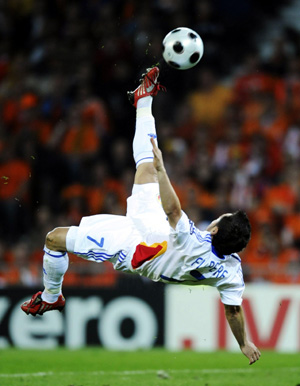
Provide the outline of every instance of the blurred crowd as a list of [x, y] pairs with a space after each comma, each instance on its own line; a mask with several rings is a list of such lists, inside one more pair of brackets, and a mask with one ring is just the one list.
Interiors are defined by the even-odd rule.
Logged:
[[[159, 0], [142, 2], [137, 0], [105, 0], [63, 1], [11, 0], [0, 4], [0, 286], [22, 285], [29, 286], [40, 285], [44, 238], [47, 232], [58, 226], [78, 225], [82, 216], [100, 213], [126, 214], [126, 198], [130, 195], [135, 170], [131, 145], [134, 132], [135, 110], [127, 101], [126, 92], [137, 87], [139, 76], [147, 66], [161, 63], [161, 82], [169, 91], [156, 96], [153, 107], [159, 140], [169, 175], [186, 213], [202, 229], [222, 213], [242, 209], [248, 213], [252, 224], [252, 236], [248, 249], [241, 253], [246, 280], [285, 283], [300, 283], [300, 38], [298, 31], [288, 30], [279, 38], [273, 41], [269, 57], [262, 57], [255, 47], [253, 27], [258, 31], [263, 22], [269, 2], [245, 1], [205, 0]], [[166, 33], [179, 26], [187, 26], [196, 30], [203, 38], [205, 49], [204, 57], [194, 69], [183, 71], [170, 69], [161, 61], [161, 43]], [[95, 286], [110, 286], [116, 284], [119, 277], [108, 264], [88, 263], [70, 255], [70, 268], [65, 277], [65, 285]], [[271, 10], [274, 14], [283, 1], [273, 1]]]

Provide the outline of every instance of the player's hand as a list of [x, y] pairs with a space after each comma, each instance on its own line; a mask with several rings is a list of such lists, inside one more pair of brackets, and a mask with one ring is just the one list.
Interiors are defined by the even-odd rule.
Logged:
[[157, 147], [155, 140], [151, 137], [150, 140], [153, 147], [153, 151], [152, 149], [154, 155], [153, 164], [155, 168], [158, 172], [161, 171], [165, 171], [163, 159], [161, 150]]
[[260, 358], [261, 354], [258, 348], [251, 342], [247, 341], [245, 345], [242, 348], [241, 346], [241, 350], [245, 356], [249, 359], [249, 365], [251, 365], [256, 362]]

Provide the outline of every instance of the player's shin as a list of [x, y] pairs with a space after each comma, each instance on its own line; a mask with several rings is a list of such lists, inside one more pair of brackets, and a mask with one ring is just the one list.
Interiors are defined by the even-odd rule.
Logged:
[[133, 142], [133, 152], [135, 161], [137, 166], [143, 163], [148, 162], [153, 162], [153, 157], [152, 146], [150, 142], [150, 138], [153, 137], [156, 141], [156, 133], [155, 122], [154, 118], [152, 114], [152, 96], [148, 96], [138, 100], [137, 104], [136, 117], [136, 125], [135, 134]]
[[45, 247], [44, 246], [43, 269], [43, 280], [45, 289], [42, 294], [42, 300], [43, 300], [49, 303], [55, 303], [62, 292], [62, 284], [64, 275], [68, 268], [69, 259], [67, 253], [65, 252], [52, 251]]

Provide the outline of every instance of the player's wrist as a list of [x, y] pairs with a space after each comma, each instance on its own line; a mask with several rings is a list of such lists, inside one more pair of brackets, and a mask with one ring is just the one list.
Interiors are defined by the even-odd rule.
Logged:
[[245, 340], [241, 343], [239, 345], [241, 349], [245, 349], [249, 344], [249, 341], [247, 339], [243, 339]]
[[166, 170], [164, 166], [165, 165], [160, 165], [162, 166], [157, 167], [157, 169], [156, 169], [158, 173], [166, 174]]

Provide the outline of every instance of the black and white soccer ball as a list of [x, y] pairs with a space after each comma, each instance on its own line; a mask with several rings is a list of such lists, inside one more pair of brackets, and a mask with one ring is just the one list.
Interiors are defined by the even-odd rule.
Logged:
[[189, 69], [195, 66], [199, 62], [203, 55], [204, 49], [203, 41], [197, 32], [189, 28], [184, 27], [180, 27], [173, 30], [168, 33], [163, 40], [163, 57], [167, 64], [176, 69], [183, 70]]

